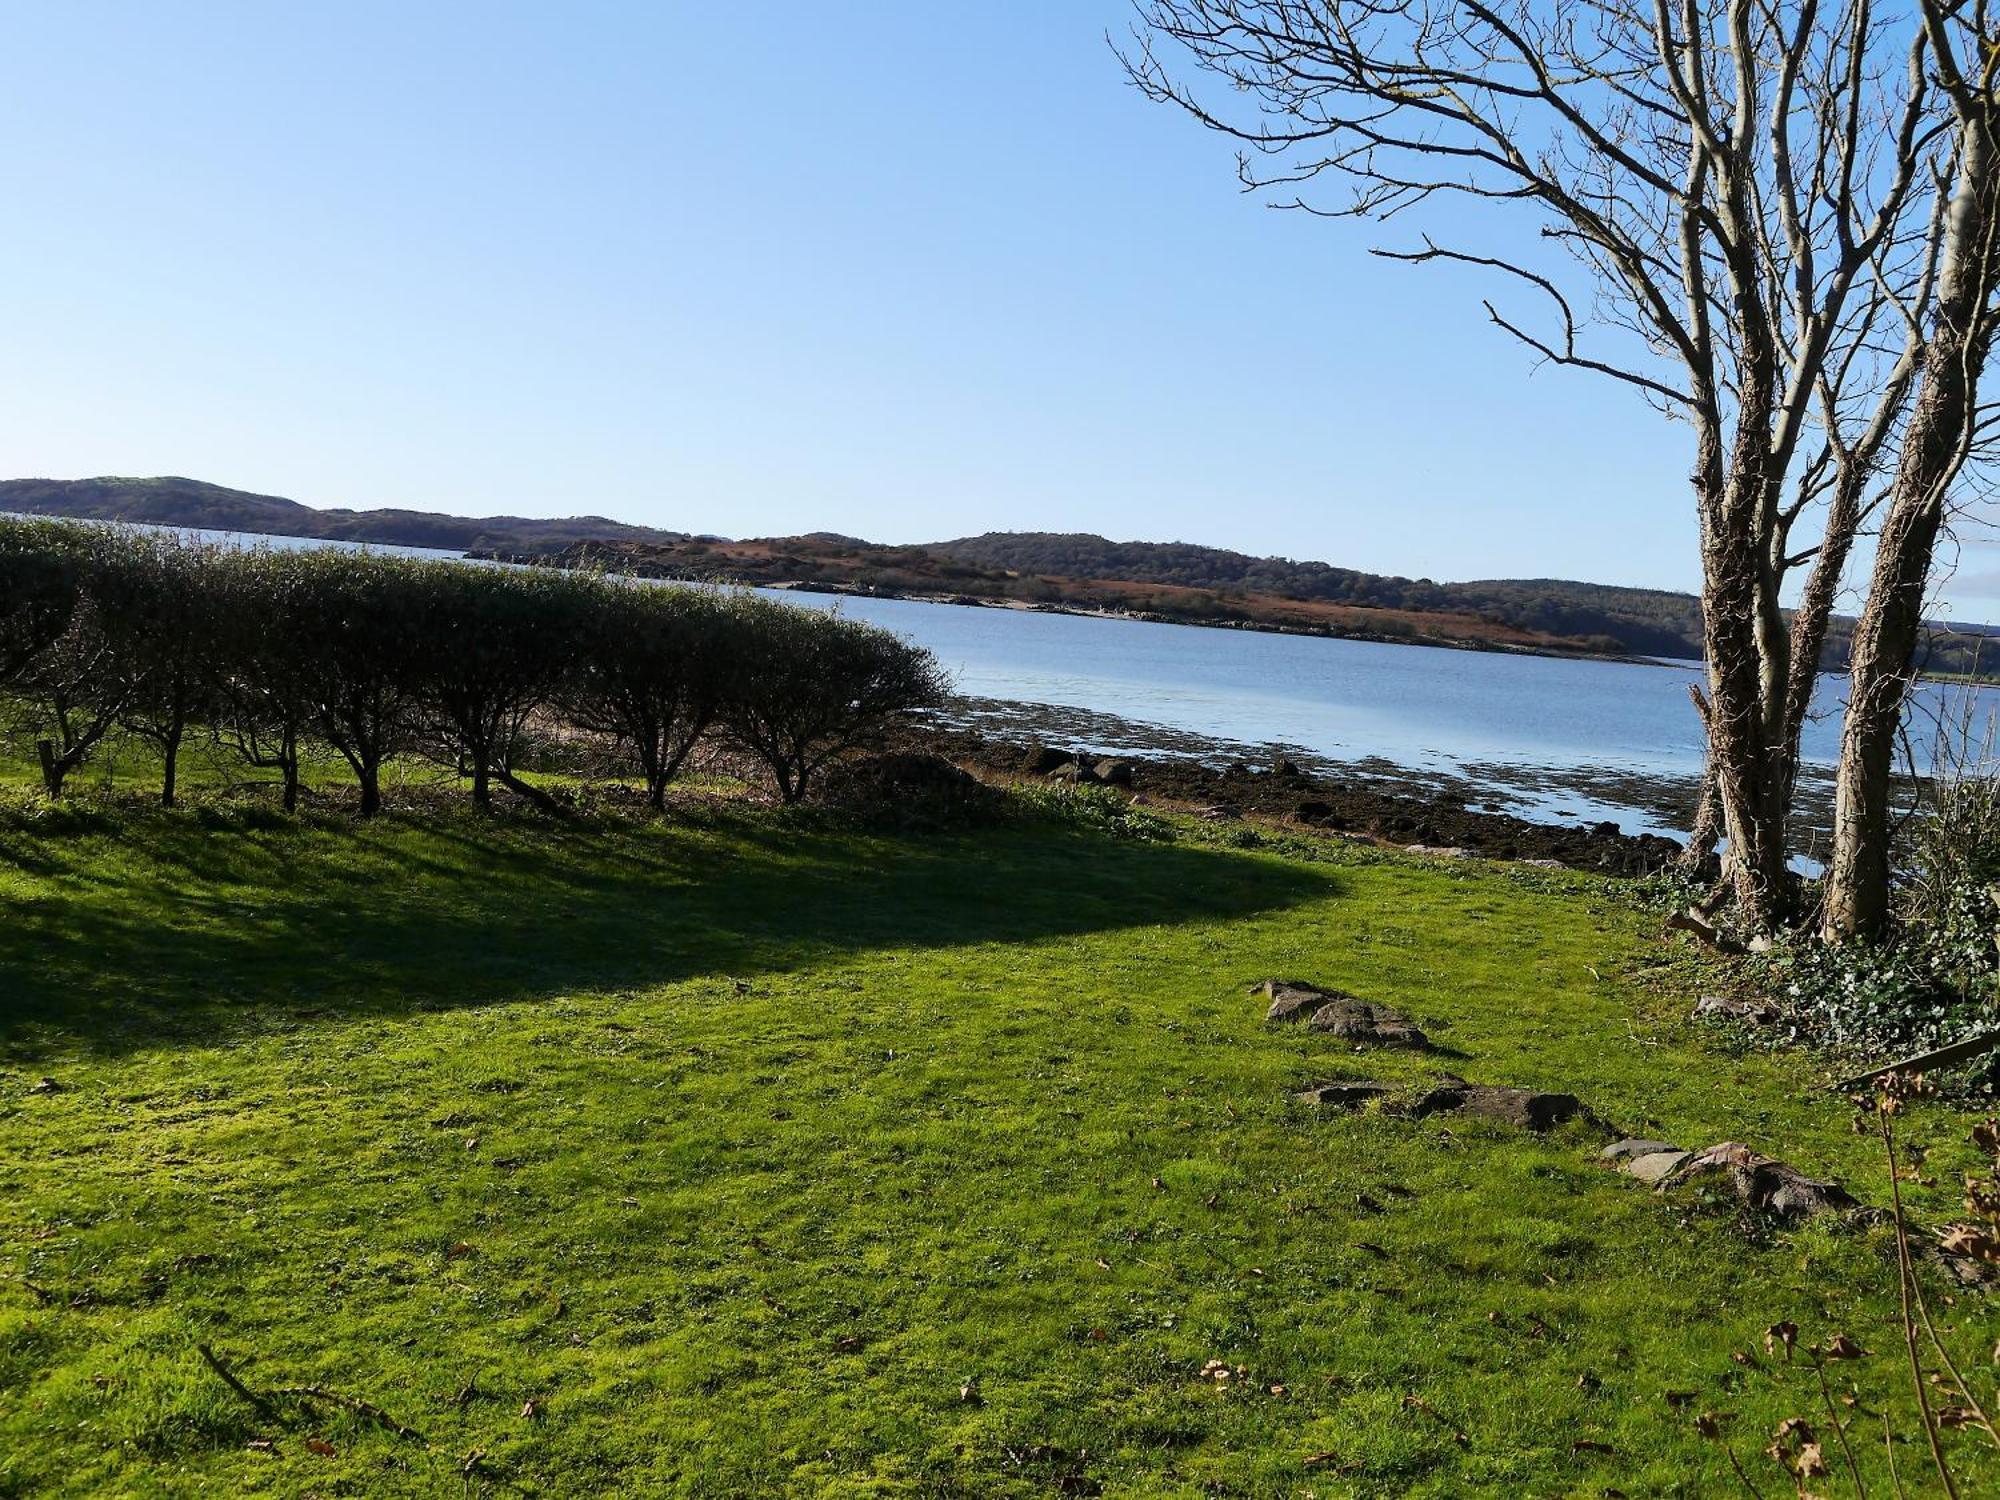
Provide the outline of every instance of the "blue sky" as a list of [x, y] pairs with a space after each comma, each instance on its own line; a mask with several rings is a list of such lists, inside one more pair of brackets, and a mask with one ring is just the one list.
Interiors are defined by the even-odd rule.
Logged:
[[[185, 474], [316, 503], [555, 515], [585, 512], [741, 536], [827, 528], [894, 542], [997, 529], [1054, 529], [1203, 542], [1432, 578], [1545, 575], [1689, 588], [1697, 576], [1685, 433], [1593, 377], [1545, 369], [1481, 321], [1475, 277], [1372, 260], [1368, 229], [1276, 212], [1237, 192], [1228, 146], [1127, 89], [1103, 37], [1127, 24], [1123, 0], [1022, 0], [1007, 6], [614, 3], [6, 4], [0, 63], [0, 310], [0, 471], [10, 475]], [[1983, 581], [1961, 612], [2000, 614]]]

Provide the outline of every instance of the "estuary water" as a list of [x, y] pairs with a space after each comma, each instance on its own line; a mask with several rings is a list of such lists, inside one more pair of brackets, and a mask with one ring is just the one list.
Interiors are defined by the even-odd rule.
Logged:
[[[800, 607], [828, 609], [886, 628], [934, 652], [961, 696], [943, 718], [960, 727], [1047, 738], [1066, 746], [1126, 754], [1184, 754], [1215, 760], [1290, 757], [1323, 769], [1452, 789], [1531, 816], [1608, 818], [1632, 832], [1682, 830], [1702, 765], [1703, 737], [1687, 688], [1703, 679], [1699, 664], [1605, 662], [1153, 623], [1118, 618], [781, 590], [764, 591]], [[1984, 739], [1999, 699], [1994, 690], [1924, 683], [1912, 697], [1910, 743], [1915, 770], [1929, 772], [1939, 737]], [[1803, 797], [1822, 800], [1835, 754], [1844, 678], [1823, 676], [1804, 738]], [[229, 546], [350, 546], [302, 539], [193, 532]], [[371, 551], [452, 559], [455, 553], [382, 545]]]

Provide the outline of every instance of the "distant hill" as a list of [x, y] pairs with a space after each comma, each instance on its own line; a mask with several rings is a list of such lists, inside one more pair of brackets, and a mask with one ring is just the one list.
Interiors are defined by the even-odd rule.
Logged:
[[[591, 565], [645, 575], [1102, 612], [1175, 622], [1310, 633], [1349, 638], [1573, 655], [1699, 658], [1701, 635], [1698, 600], [1688, 594], [1551, 579], [1489, 580], [1454, 583], [1371, 574], [1318, 562], [1265, 557], [1185, 543], [1117, 542], [1089, 533], [996, 532], [928, 544], [885, 546], [831, 531], [742, 541], [633, 525], [598, 516], [546, 519], [501, 516], [472, 518], [397, 509], [321, 509], [183, 477], [0, 481], [0, 512], [437, 548], [560, 566]], [[2000, 641], [1985, 649], [1992, 626], [1934, 628], [1922, 665], [1934, 673], [2000, 675]], [[1850, 621], [1835, 620], [1823, 665], [1844, 668]]]
[[[1319, 562], [1263, 557], [1185, 543], [1115, 542], [1090, 533], [993, 533], [930, 544], [930, 550], [958, 561], [1025, 574], [1166, 584], [1212, 590], [1222, 597], [1256, 594], [1442, 617], [1471, 617], [1511, 631], [1565, 641], [1573, 650], [1694, 660], [1701, 657], [1702, 631], [1699, 600], [1692, 594], [1553, 579], [1489, 580], [1451, 583], [1363, 573]], [[2000, 676], [2000, 645], [1993, 625], [1932, 626], [1919, 661], [1931, 673]], [[1831, 624], [1822, 664], [1829, 670], [1845, 669], [1853, 620], [1837, 616]]]
[[285, 498], [242, 491], [180, 477], [137, 478], [105, 477], [79, 480], [20, 479], [0, 482], [0, 512], [100, 520], [456, 550], [559, 547], [581, 540], [673, 541], [685, 535], [593, 516], [547, 519], [502, 516], [471, 518], [399, 509], [319, 509]]
[[1568, 638], [1601, 638], [1605, 648], [1632, 654], [1694, 658], [1700, 655], [1699, 601], [1687, 594], [1547, 579], [1446, 583], [1364, 573], [1319, 562], [1263, 557], [1184, 543], [1114, 542], [1092, 534], [1044, 533], [988, 533], [929, 545], [931, 550], [959, 560], [1026, 573], [1167, 583], [1229, 592], [1240, 591], [1374, 608], [1470, 614], [1524, 630]]

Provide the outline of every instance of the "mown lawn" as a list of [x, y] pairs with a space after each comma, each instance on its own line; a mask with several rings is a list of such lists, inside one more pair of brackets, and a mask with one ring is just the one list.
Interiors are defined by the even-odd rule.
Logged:
[[[1879, 1409], [1912, 1439], [1883, 1230], [1769, 1232], [1720, 1207], [1659, 1200], [1596, 1166], [1591, 1130], [1538, 1139], [1463, 1120], [1312, 1116], [1289, 1091], [1334, 1076], [1465, 1076], [1574, 1090], [1626, 1133], [1761, 1144], [1885, 1201], [1879, 1155], [1806, 1060], [1736, 1053], [1679, 1020], [1690, 996], [1650, 917], [1593, 879], [1515, 870], [1127, 839], [1035, 823], [960, 836], [886, 837], [724, 806], [669, 824], [398, 813], [373, 826], [225, 810], [37, 812], [23, 801], [0, 818], [0, 1489], [8, 1495], [1722, 1495], [1735, 1483], [1693, 1418], [1709, 1409], [1766, 1494], [1792, 1493], [1761, 1450], [1781, 1416], [1821, 1413], [1809, 1375], [1763, 1353], [1766, 1325], [1790, 1318], [1808, 1341], [1844, 1330], [1876, 1353], [1836, 1371], [1860, 1387], [1859, 1460], [1886, 1494]], [[1274, 972], [1344, 987], [1403, 1007], [1462, 1058], [1355, 1057], [1306, 1034], [1267, 1031], [1245, 985]], [[1947, 1215], [1964, 1122], [1933, 1108], [1911, 1128], [1937, 1144], [1918, 1206]], [[1945, 1310], [1989, 1386], [1994, 1314], [1969, 1298]], [[334, 1405], [268, 1394], [311, 1384], [379, 1406], [421, 1439]], [[201, 1343], [274, 1405], [263, 1415], [204, 1365]], [[1968, 1494], [2000, 1478], [1963, 1433]], [[1247, 1372], [1222, 1384], [1200, 1373], [1214, 1359]]]

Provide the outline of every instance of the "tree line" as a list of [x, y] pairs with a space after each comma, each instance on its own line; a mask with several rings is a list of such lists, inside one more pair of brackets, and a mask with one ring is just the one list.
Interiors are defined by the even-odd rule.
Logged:
[[942, 700], [945, 678], [930, 654], [875, 627], [739, 592], [642, 583], [577, 572], [497, 567], [332, 550], [224, 549], [160, 533], [60, 522], [0, 519], [0, 706], [9, 732], [32, 745], [48, 795], [60, 798], [71, 776], [118, 731], [149, 741], [161, 753], [161, 802], [174, 805], [182, 750], [195, 735], [210, 735], [249, 766], [276, 775], [286, 809], [296, 808], [309, 756], [334, 755], [352, 772], [364, 817], [381, 809], [383, 768], [399, 756], [422, 756], [464, 775], [481, 805], [500, 787], [547, 808], [555, 799], [521, 774], [527, 755], [550, 735], [579, 735], [610, 748], [642, 783], [655, 809], [700, 743], [721, 740], [762, 767], [782, 801], [802, 800], [824, 766], [897, 716]]

